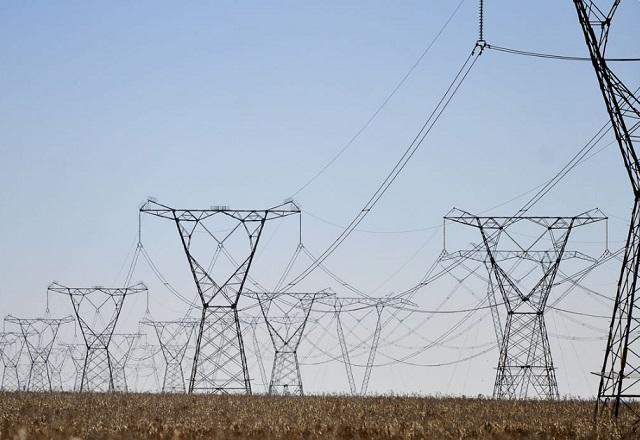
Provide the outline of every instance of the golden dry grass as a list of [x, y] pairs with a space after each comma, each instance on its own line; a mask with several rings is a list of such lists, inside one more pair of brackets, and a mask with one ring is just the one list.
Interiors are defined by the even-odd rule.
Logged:
[[630, 417], [623, 418], [617, 423], [603, 421], [597, 429], [592, 422], [593, 403], [588, 401], [528, 402], [388, 396], [363, 398], [339, 396], [277, 397], [255, 396], [208, 396], [125, 394], [60, 394], [0, 393], [0, 439], [68, 438], [105, 439], [149, 438], [153, 439], [196, 438], [229, 439], [251, 438], [256, 439], [420, 439], [424, 438], [441, 439], [520, 439], [524, 438], [547, 439], [597, 439], [640, 438], [631, 428]]

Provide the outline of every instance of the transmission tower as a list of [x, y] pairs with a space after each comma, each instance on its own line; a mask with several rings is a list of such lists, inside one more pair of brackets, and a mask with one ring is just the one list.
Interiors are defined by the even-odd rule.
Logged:
[[53, 391], [64, 391], [63, 369], [69, 353], [68, 349], [64, 346], [60, 345], [60, 346], [52, 348], [49, 359], [49, 365], [51, 381], [51, 386]]
[[[568, 251], [566, 247], [571, 232], [574, 228], [606, 220], [599, 210], [594, 210], [572, 217], [534, 217], [528, 216], [506, 217], [479, 217], [454, 208], [444, 220], [477, 228], [480, 233], [484, 249], [476, 247], [470, 250], [463, 250], [444, 255], [443, 259], [469, 259], [486, 263], [489, 270], [489, 298], [496, 288], [499, 292], [506, 310], [506, 321], [499, 347], [500, 351], [494, 390], [494, 398], [527, 398], [531, 387], [536, 397], [553, 399], [558, 397], [558, 388], [544, 318], [545, 308], [561, 263], [570, 258], [585, 260], [593, 263], [596, 259], [577, 251]], [[518, 233], [513, 231], [515, 224], [531, 224], [540, 231], [525, 244], [515, 238]], [[539, 249], [547, 241], [552, 245], [550, 249]], [[506, 246], [500, 240], [508, 241], [510, 245]]]
[[[237, 309], [239, 300], [243, 292], [260, 238], [266, 221], [300, 214], [300, 210], [293, 201], [264, 210], [235, 210], [222, 206], [202, 210], [175, 209], [149, 199], [139, 211], [175, 222], [198, 293], [202, 307], [189, 386], [189, 393], [199, 391], [219, 393], [237, 392], [252, 393], [246, 357]], [[207, 265], [196, 254], [193, 239], [196, 232], [209, 236], [216, 243], [214, 256]], [[238, 239], [240, 234], [246, 234], [248, 241], [248, 251], [239, 262], [225, 248], [226, 241]], [[233, 265], [221, 283], [214, 280], [213, 269], [219, 263], [218, 258], [221, 254], [226, 257], [227, 263]], [[221, 227], [226, 227], [221, 234]]]
[[115, 382], [116, 378], [116, 368], [110, 348], [113, 339], [112, 337], [126, 297], [131, 294], [147, 292], [147, 287], [141, 283], [132, 286], [120, 288], [93, 287], [81, 288], [64, 286], [55, 282], [48, 287], [48, 291], [68, 295], [71, 300], [86, 346], [85, 357], [80, 385], [80, 391], [113, 391], [119, 389]]
[[613, 1], [611, 7], [604, 11], [591, 1], [574, 0], [579, 20], [611, 122], [612, 126], [632, 187], [634, 198], [634, 203], [616, 295], [600, 379], [596, 411], [600, 413], [607, 411], [618, 417], [621, 404], [633, 409], [629, 403], [634, 400], [640, 398], [640, 316], [638, 312], [640, 297], [637, 293], [638, 289], [638, 275], [640, 264], [640, 165], [634, 146], [640, 141], [640, 137], [637, 133], [640, 122], [640, 101], [607, 65], [605, 54], [611, 22], [617, 9], [620, 4], [620, 0]]
[[21, 387], [20, 377], [18, 373], [18, 367], [24, 346], [24, 339], [20, 333], [16, 332], [2, 332], [0, 335], [0, 353], [3, 364], [3, 375], [0, 389], [4, 391], [19, 391]]
[[268, 392], [270, 394], [295, 395], [303, 395], [304, 393], [297, 352], [314, 302], [320, 297], [333, 296], [333, 293], [321, 292], [291, 292], [255, 293], [275, 352]]
[[60, 318], [50, 318], [46, 317], [38, 318], [18, 318], [10, 315], [5, 318], [6, 322], [18, 325], [26, 347], [30, 362], [27, 386], [27, 391], [52, 391], [51, 375], [49, 363], [50, 354], [55, 342], [60, 326], [64, 324], [73, 322], [74, 320], [71, 316]]
[[153, 327], [158, 339], [165, 362], [165, 369], [163, 378], [161, 391], [164, 393], [182, 393], [186, 392], [183, 365], [184, 358], [195, 328], [199, 323], [199, 321], [185, 319], [174, 321], [161, 321], [147, 320], [141, 321], [141, 324]]
[[[135, 347], [130, 356], [130, 364], [135, 373], [133, 387], [129, 386], [129, 390], [132, 390], [136, 392], [149, 391], [148, 379], [151, 378], [153, 381], [153, 387], [150, 391], [156, 391], [161, 390], [161, 384], [158, 372], [158, 366], [156, 360], [156, 356], [162, 351], [160, 345], [156, 345], [146, 342], [143, 344], [139, 344]], [[146, 340], [146, 335], [144, 335]]]
[[[332, 298], [319, 298], [318, 303], [328, 307], [330, 313], [334, 314], [338, 339], [342, 355], [342, 361], [344, 365], [351, 394], [356, 395], [366, 395], [368, 388], [382, 330], [384, 308], [388, 307], [409, 306], [416, 306], [412, 302], [405, 299], [393, 297], [376, 298], [372, 297], [336, 297]], [[375, 327], [371, 335], [371, 344], [368, 348], [368, 355], [360, 387], [356, 385], [350, 351], [345, 334], [343, 321], [345, 315], [354, 315], [358, 313], [364, 314], [355, 320], [359, 323], [370, 313], [375, 313]]]
[[85, 344], [69, 343], [64, 343], [60, 345], [65, 348], [68, 353], [67, 355], [69, 359], [71, 359], [74, 370], [74, 378], [73, 391], [80, 391], [81, 387], [85, 360], [86, 356], [85, 352], [86, 348]]
[[132, 351], [135, 347], [136, 343], [143, 335], [139, 333], [113, 333], [110, 341], [109, 352], [109, 358], [111, 363], [112, 373], [112, 380], [113, 386], [111, 391], [120, 392], [128, 392], [128, 386], [126, 372]]

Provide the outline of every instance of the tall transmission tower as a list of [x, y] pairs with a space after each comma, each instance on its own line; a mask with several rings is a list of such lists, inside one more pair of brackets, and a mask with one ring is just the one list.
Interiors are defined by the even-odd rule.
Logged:
[[609, 67], [605, 55], [611, 23], [621, 0], [614, 0], [608, 10], [603, 11], [592, 1], [573, 0], [575, 7], [612, 126], [631, 184], [634, 197], [634, 202], [617, 289], [604, 358], [600, 375], [596, 411], [600, 413], [607, 411], [617, 417], [622, 404], [632, 409], [630, 402], [640, 397], [640, 323], [638, 285], [638, 279], [640, 263], [640, 165], [635, 149], [636, 144], [640, 141], [640, 136], [637, 132], [640, 125], [640, 101]]
[[61, 318], [51, 318], [47, 317], [35, 318], [20, 318], [10, 315], [5, 318], [6, 322], [18, 325], [26, 347], [30, 362], [27, 386], [27, 391], [52, 391], [51, 373], [50, 369], [49, 360], [52, 349], [55, 343], [60, 326], [74, 321], [73, 317], [69, 316]]
[[0, 353], [3, 364], [3, 375], [0, 390], [7, 391], [17, 391], [21, 390], [21, 384], [20, 377], [18, 373], [18, 366], [23, 352], [24, 344], [24, 339], [20, 333], [16, 332], [2, 332], [0, 335]]
[[198, 325], [199, 321], [187, 319], [172, 321], [165, 321], [145, 320], [141, 321], [141, 325], [150, 326], [153, 328], [159, 342], [165, 363], [165, 368], [163, 378], [161, 391], [164, 393], [186, 393], [185, 380], [183, 366], [184, 359], [195, 329]]
[[334, 295], [329, 293], [320, 291], [321, 292], [290, 292], [258, 293], [254, 294], [259, 302], [261, 311], [275, 352], [268, 392], [270, 394], [297, 395], [304, 395], [303, 385], [297, 353], [298, 348], [302, 339], [307, 322], [314, 303], [318, 297], [325, 297]]
[[147, 292], [147, 287], [142, 283], [127, 287], [119, 288], [110, 288], [98, 286], [92, 287], [67, 287], [55, 282], [48, 287], [48, 292], [53, 292], [68, 295], [70, 299], [86, 345], [85, 357], [80, 385], [80, 391], [113, 391], [118, 389], [115, 382], [117, 368], [114, 363], [111, 347], [114, 331], [126, 297], [132, 294]]
[[[507, 217], [480, 217], [455, 208], [445, 216], [445, 220], [477, 228], [481, 235], [483, 247], [446, 254], [443, 259], [469, 259], [485, 263], [489, 270], [489, 297], [498, 289], [506, 310], [506, 320], [499, 344], [500, 351], [494, 388], [494, 398], [527, 398], [531, 389], [537, 398], [558, 398], [558, 387], [545, 323], [544, 314], [549, 296], [553, 287], [561, 262], [571, 258], [593, 262], [597, 260], [579, 251], [570, 251], [566, 249], [571, 232], [575, 228], [606, 220], [599, 210], [594, 210], [572, 217], [535, 217], [529, 216]], [[525, 223], [533, 227], [534, 233], [526, 244], [514, 227]], [[548, 241], [551, 249], [541, 249]], [[497, 306], [494, 296], [492, 305]], [[508, 241], [509, 245], [505, 246], [503, 241]]]
[[[201, 301], [202, 311], [197, 336], [193, 363], [189, 384], [189, 393], [200, 391], [218, 393], [241, 392], [251, 394], [251, 385], [238, 313], [238, 304], [248, 279], [249, 273], [264, 226], [267, 221], [300, 214], [300, 209], [293, 201], [263, 210], [236, 210], [223, 206], [215, 206], [209, 209], [175, 209], [148, 199], [139, 212], [170, 220], [175, 224]], [[195, 232], [209, 236], [215, 242], [215, 252], [208, 265], [196, 254]], [[226, 248], [227, 242], [240, 239], [240, 235], [247, 235], [249, 248], [238, 262]], [[214, 281], [213, 268], [220, 265], [219, 256], [230, 266], [222, 281]]]

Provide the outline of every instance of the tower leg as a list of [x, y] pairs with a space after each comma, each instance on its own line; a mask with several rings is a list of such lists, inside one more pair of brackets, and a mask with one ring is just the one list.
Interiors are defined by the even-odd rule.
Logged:
[[236, 310], [229, 307], [212, 307], [204, 309], [198, 336], [191, 377], [189, 392], [230, 393], [242, 393], [251, 394], [248, 370], [238, 315]]
[[543, 313], [512, 313], [508, 314], [501, 348], [494, 389], [494, 398], [506, 399], [527, 398], [531, 390], [538, 398], [553, 399], [558, 398], [558, 389]]
[[87, 349], [80, 387], [80, 391], [97, 392], [106, 392], [114, 389], [110, 355], [106, 347], [89, 347]]
[[269, 388], [269, 394], [284, 394], [303, 395], [303, 389], [297, 354], [296, 352], [276, 352], [274, 362]]

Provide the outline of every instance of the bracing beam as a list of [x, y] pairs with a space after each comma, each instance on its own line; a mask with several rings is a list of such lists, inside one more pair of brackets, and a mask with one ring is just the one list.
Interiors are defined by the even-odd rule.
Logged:
[[608, 66], [605, 55], [611, 23], [615, 13], [620, 4], [620, 0], [613, 1], [610, 7], [603, 10], [593, 1], [574, 0], [578, 18], [611, 123], [633, 191], [634, 202], [616, 294], [601, 372], [597, 398], [596, 413], [601, 414], [605, 412], [617, 417], [622, 406], [638, 411], [631, 403], [640, 398], [640, 298], [638, 294], [638, 279], [640, 264], [640, 164], [635, 149], [640, 139], [638, 129], [640, 125], [640, 100], [615, 74]]

